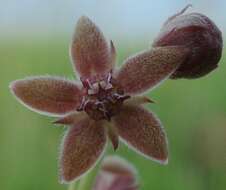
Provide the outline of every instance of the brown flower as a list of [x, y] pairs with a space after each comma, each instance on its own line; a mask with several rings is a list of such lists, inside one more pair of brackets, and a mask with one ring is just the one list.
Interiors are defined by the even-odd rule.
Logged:
[[190, 52], [186, 59], [171, 76], [172, 79], [185, 78], [189, 79], [198, 78], [206, 75], [212, 71], [217, 68], [220, 59], [222, 54], [223, 41], [221, 32], [219, 29], [211, 19], [204, 15], [199, 13], [191, 13], [185, 14], [185, 12], [190, 5], [187, 5], [183, 10], [176, 14], [170, 17], [164, 24], [162, 28], [153, 45], [155, 47], [162, 47], [171, 45], [179, 45], [184, 46], [188, 48]]
[[152, 102], [145, 96], [135, 96], [152, 88], [171, 75], [177, 68], [185, 58], [187, 54], [187, 49], [178, 46], [160, 47], [147, 50], [129, 58], [125, 61], [123, 66], [118, 71], [114, 69], [116, 53], [113, 42], [108, 43], [100, 30], [91, 20], [86, 17], [81, 17], [78, 22], [71, 46], [70, 50], [74, 68], [80, 76], [81, 84], [66, 79], [46, 76], [33, 77], [15, 81], [11, 83], [11, 90], [18, 100], [31, 109], [40, 113], [58, 117], [56, 124], [64, 124], [69, 126], [62, 143], [60, 158], [60, 174], [62, 182], [69, 182], [76, 179], [93, 167], [102, 154], [106, 146], [107, 136], [111, 140], [115, 150], [118, 146], [118, 136], [131, 147], [147, 157], [162, 163], [167, 163], [167, 143], [166, 136], [160, 122], [153, 113], [145, 109], [142, 104]]

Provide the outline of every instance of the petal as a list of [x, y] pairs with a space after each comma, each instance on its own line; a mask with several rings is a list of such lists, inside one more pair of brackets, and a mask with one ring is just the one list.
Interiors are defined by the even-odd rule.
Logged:
[[114, 119], [115, 126], [118, 128], [118, 132], [121, 137], [125, 141], [136, 150], [145, 156], [159, 162], [163, 164], [167, 163], [168, 154], [167, 147], [167, 139], [165, 133], [161, 124], [154, 114], [141, 107], [135, 106], [124, 106], [118, 116], [117, 115]]
[[62, 117], [59, 118], [55, 121], [52, 123], [56, 124], [71, 125], [78, 122], [82, 120], [86, 117], [87, 117], [87, 114], [84, 112], [74, 112], [67, 114]]
[[88, 117], [70, 127], [63, 140], [62, 147], [62, 151], [60, 157], [60, 174], [62, 182], [69, 182], [78, 178], [85, 173], [90, 169], [95, 166], [95, 164], [102, 154], [106, 143], [106, 136], [105, 129], [100, 122], [93, 121]]
[[141, 105], [149, 103], [155, 103], [154, 101], [149, 98], [145, 96], [131, 96], [133, 97], [126, 99], [128, 100], [125, 100], [124, 104], [127, 105], [132, 105], [130, 104], [135, 105]]
[[37, 112], [43, 114], [56, 116], [64, 114], [75, 109], [79, 106], [81, 99], [82, 93], [78, 85], [71, 81], [62, 78], [56, 77], [52, 77], [40, 76], [38, 77], [33, 77], [15, 81], [10, 84], [11, 92], [16, 96], [18, 100], [30, 109]]
[[163, 80], [169, 77], [185, 59], [187, 54], [187, 49], [180, 46], [168, 46], [166, 47], [160, 47], [145, 51], [138, 54], [127, 59], [122, 67], [116, 75], [117, 80], [127, 94], [134, 94], [141, 93], [153, 87], [158, 84]]
[[112, 40], [110, 44], [106, 42], [104, 35], [96, 25], [87, 17], [83, 16], [78, 20], [74, 36], [72, 41], [70, 53], [71, 53], [72, 60], [76, 69], [80, 75], [82, 79], [86, 80], [88, 78], [98, 75], [102, 75], [108, 73], [112, 68], [114, 63], [115, 55], [115, 50]]
[[105, 125], [107, 128], [108, 137], [112, 144], [114, 151], [116, 151], [119, 145], [119, 138], [117, 129], [114, 125], [113, 126], [111, 122], [105, 122]]

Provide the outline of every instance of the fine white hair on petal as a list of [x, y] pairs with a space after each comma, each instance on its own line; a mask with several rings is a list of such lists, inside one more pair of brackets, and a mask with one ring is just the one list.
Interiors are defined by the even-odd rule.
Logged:
[[[93, 157], [91, 160], [87, 161], [89, 166], [87, 167], [81, 167], [81, 163], [80, 166], [81, 171], [78, 172], [78, 171], [74, 174], [69, 174], [68, 176], [67, 168], [68, 170], [68, 166], [67, 162], [70, 161], [70, 165], [72, 164], [73, 160], [69, 159], [69, 160], [65, 157], [62, 156], [65, 155], [69, 153], [69, 149], [65, 150], [67, 147], [69, 141], [66, 142], [66, 138], [70, 139], [75, 135], [69, 136], [68, 137], [69, 133], [73, 134], [75, 129], [77, 130], [75, 138], [75, 140], [81, 135], [83, 136], [83, 140], [81, 139], [80, 138], [82, 144], [84, 144], [84, 135], [85, 136], [84, 132], [88, 135], [94, 136], [94, 132], [90, 132], [93, 134], [87, 134], [89, 127], [94, 127], [92, 124], [92, 126], [84, 125], [82, 125], [86, 123], [82, 123], [85, 121], [90, 121], [88, 117], [87, 118], [83, 120], [83, 122], [79, 122], [68, 128], [62, 139], [60, 147], [59, 160], [58, 158], [59, 168], [59, 179], [60, 183], [67, 183], [72, 182], [78, 180], [94, 168], [103, 156], [104, 153], [107, 145], [106, 133], [106, 129], [104, 127], [100, 137], [102, 137], [101, 139], [97, 139], [102, 142], [102, 139], [104, 143], [98, 143], [98, 147], [96, 147], [96, 154], [91, 156], [91, 155], [87, 156]], [[95, 133], [95, 142], [98, 137], [98, 130], [96, 135]], [[85, 142], [85, 143], [86, 144], [81, 147], [87, 148], [87, 142]], [[104, 126], [97, 124], [99, 125], [95, 127], [103, 127]], [[89, 141], [88, 142], [89, 147], [91, 145]], [[78, 150], [78, 147], [73, 147]], [[96, 132], [96, 128], [92, 130], [95, 130]], [[96, 160], [93, 156], [95, 156]], [[88, 127], [88, 128], [85, 127], [89, 126]], [[81, 173], [80, 174], [80, 175], [77, 174]], [[95, 146], [94, 144], [93, 147]]]
[[184, 60], [187, 56], [188, 51], [187, 48], [180, 46], [168, 46], [164, 47], [157, 47], [140, 52], [134, 55], [127, 58], [122, 66], [120, 70], [115, 72], [114, 75], [116, 78], [116, 80], [125, 92], [129, 94], [139, 94], [151, 89], [152, 89], [158, 85], [163, 81], [171, 76], [171, 75], [178, 67]]
[[[166, 160], [159, 160], [154, 158], [150, 156], [148, 156], [140, 151], [136, 148], [131, 145], [131, 144], [121, 137], [119, 137], [120, 141], [124, 143], [128, 148], [134, 151], [140, 155], [144, 157], [149, 160], [154, 161], [163, 165], [167, 165], [168, 164], [168, 160], [169, 156]], [[162, 128], [162, 124], [161, 127], [165, 135], [166, 144], [169, 149], [169, 142], [167, 136], [163, 127]], [[158, 117], [155, 118], [158, 120], [161, 124], [161, 122], [158, 118]], [[154, 113], [151, 114], [155, 115]]]
[[[140, 155], [144, 157], [145, 159], [153, 161], [163, 165], [167, 165], [168, 163], [168, 158], [165, 160], [159, 160], [154, 158], [150, 156], [148, 156], [143, 153], [134, 147], [128, 142], [121, 137], [120, 138], [119, 137], [120, 141], [124, 143], [127, 147], [135, 152]], [[167, 143], [168, 145], [168, 140]]]
[[[13, 90], [13, 86], [15, 82], [19, 81], [21, 79], [14, 81], [10, 83], [9, 87], [11, 92], [14, 96], [18, 102], [28, 109], [32, 111], [40, 114], [41, 115], [52, 117], [60, 117], [63, 115], [59, 114], [55, 114], [43, 111], [41, 111], [30, 106], [26, 104], [18, 97], [17, 96], [14, 92]], [[31, 78], [33, 77], [28, 77]]]
[[[62, 88], [67, 90], [66, 92], [68, 96], [69, 91], [72, 92], [76, 91], [79, 94], [72, 94], [71, 98], [73, 105], [75, 102], [74, 95], [78, 96], [77, 100], [81, 96], [82, 88], [81, 84], [77, 84], [77, 82], [73, 80], [69, 80], [64, 77], [53, 76], [47, 75], [43, 75], [39, 76], [34, 76], [26, 77], [23, 79], [16, 80], [10, 83], [9, 87], [11, 92], [22, 105], [33, 111], [41, 114], [44, 115], [56, 117], [62, 116], [71, 110], [72, 112], [71, 107], [68, 111], [66, 106], [65, 108], [65, 112], [62, 110], [50, 111], [53, 110], [53, 104], [47, 104], [45, 106], [42, 102], [43, 107], [40, 105], [42, 101], [47, 102], [47, 100], [52, 102], [53, 103], [53, 98], [52, 100], [51, 94], [48, 96], [47, 91], [48, 90], [47, 86], [50, 86], [50, 83], [47, 83], [48, 81], [52, 83], [56, 83], [53, 89], [50, 92], [52, 93], [57, 93], [57, 89]], [[32, 82], [35, 82], [36, 86], [35, 85], [32, 90], [31, 86]], [[46, 89], [47, 90], [43, 92], [38, 88]], [[58, 94], [63, 93], [65, 92], [63, 91], [59, 91]], [[68, 106], [68, 101], [63, 104]], [[30, 88], [30, 92], [25, 90]], [[44, 88], [44, 83], [40, 83], [45, 81], [45, 86]], [[55, 86], [59, 83], [59, 87]], [[62, 104], [64, 100], [61, 98]], [[39, 100], [35, 103], [35, 99]], [[55, 108], [58, 109], [58, 108], [56, 106], [55, 104]], [[41, 93], [39, 95], [39, 97], [37, 93]], [[45, 95], [46, 99], [43, 99]], [[28, 97], [28, 94], [32, 94], [30, 95]], [[57, 99], [54, 101], [58, 101]], [[33, 96], [33, 101], [32, 99]], [[50, 107], [47, 106], [49, 105]], [[54, 92], [53, 91], [54, 88]]]
[[79, 74], [81, 78], [85, 79], [91, 77], [105, 74], [109, 72], [113, 69], [115, 60], [115, 49], [112, 41], [106, 40], [105, 36], [98, 26], [91, 20], [86, 16], [82, 16], [78, 19], [77, 23], [70, 47], [70, 51], [69, 53], [73, 66], [75, 73]]
[[161, 123], [159, 119], [151, 112], [147, 110], [141, 106], [131, 105], [124, 105], [119, 115], [114, 117], [113, 121], [118, 130], [118, 132], [121, 141], [125, 142], [128, 146], [140, 154], [150, 159], [158, 162], [162, 164], [167, 164], [168, 154], [168, 143], [167, 136]]
[[[67, 181], [63, 179], [60, 173], [61, 173], [61, 169], [60, 166], [58, 166], [59, 170], [58, 168], [59, 174], [59, 182], [62, 184], [68, 184], [79, 180], [93, 170], [97, 165], [103, 158], [107, 148], [107, 143], [106, 143], [101, 154], [93, 165], [85, 172], [84, 173], [73, 180], [71, 181]], [[60, 151], [59, 155], [61, 155], [62, 147], [62, 142], [59, 149], [60, 149]], [[58, 159], [58, 163], [60, 159], [60, 158], [59, 156]], [[65, 133], [64, 137], [66, 135]]]

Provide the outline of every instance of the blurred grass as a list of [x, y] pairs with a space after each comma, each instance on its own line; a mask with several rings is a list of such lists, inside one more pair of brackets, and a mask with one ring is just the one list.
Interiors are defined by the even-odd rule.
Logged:
[[[0, 62], [1, 66], [0, 83], [0, 119], [1, 123], [0, 132], [0, 189], [9, 190], [51, 190], [49, 189], [59, 190], [66, 189], [66, 186], [59, 184], [57, 172], [58, 147], [64, 130], [63, 128], [54, 127], [51, 123], [52, 119], [39, 115], [28, 110], [18, 103], [9, 92], [8, 86], [11, 81], [28, 76], [45, 74], [65, 76], [72, 78], [73, 74], [68, 55], [68, 42], [57, 39], [34, 40], [33, 41], [25, 40], [10, 41], [4, 40], [0, 45]], [[138, 169], [140, 182], [143, 190], [155, 189], [194, 190], [202, 190], [214, 189], [221, 190], [225, 189], [226, 183], [226, 171], [222, 170], [210, 170], [203, 167], [193, 158], [195, 153], [195, 146], [193, 142], [195, 131], [219, 115], [226, 118], [226, 87], [225, 82], [226, 66], [225, 59], [223, 56], [219, 68], [208, 76], [198, 80], [185, 80], [167, 81], [149, 94], [157, 103], [149, 106], [159, 117], [163, 123], [167, 132], [169, 140], [170, 156], [168, 166], [162, 166], [146, 159], [142, 157], [130, 150], [122, 144], [117, 153], [123, 156], [136, 165]], [[142, 45], [128, 46], [124, 44], [118, 50], [118, 61], [120, 62], [129, 55], [143, 49]]]

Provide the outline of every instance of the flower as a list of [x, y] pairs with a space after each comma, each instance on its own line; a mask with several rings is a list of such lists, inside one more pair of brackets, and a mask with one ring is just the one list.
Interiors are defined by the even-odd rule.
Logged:
[[99, 172], [96, 178], [95, 183], [93, 187], [93, 190], [138, 190], [138, 185], [136, 177], [137, 176], [137, 172], [135, 168], [134, 168], [132, 164], [120, 157], [116, 156], [109, 156], [104, 158], [103, 162], [101, 163], [101, 167]]
[[118, 70], [114, 68], [116, 57], [116, 52], [112, 41], [108, 43], [99, 28], [88, 18], [84, 16], [78, 20], [77, 25], [70, 49], [73, 66], [80, 76], [81, 83], [58, 77], [42, 76], [27, 78], [12, 82], [10, 86], [11, 90], [18, 100], [32, 110], [45, 115], [55, 116], [59, 118], [53, 123], [67, 125], [68, 129], [62, 143], [59, 163], [60, 167], [60, 177], [62, 182], [69, 182], [78, 178], [92, 168], [101, 157], [107, 144], [108, 136], [116, 150], [117, 149], [119, 137], [131, 147], [135, 150], [148, 158], [155, 160], [166, 165], [168, 157], [166, 135], [160, 122], [154, 114], [143, 107], [143, 104], [151, 102], [146, 96], [136, 96], [144, 92], [158, 84], [172, 74], [186, 57], [187, 53], [187, 49], [180, 46], [159, 47], [146, 50], [127, 59], [122, 67]]
[[212, 71], [217, 68], [220, 59], [222, 54], [223, 41], [221, 32], [214, 22], [204, 15], [199, 13], [195, 13], [183, 14], [191, 5], [187, 5], [183, 10], [176, 14], [170, 17], [164, 24], [158, 36], [155, 40], [153, 46], [156, 47], [162, 47], [172, 45], [179, 45], [186, 46], [190, 51], [189, 55], [186, 59], [171, 76], [172, 79], [185, 78], [189, 79], [198, 78], [206, 75]]

